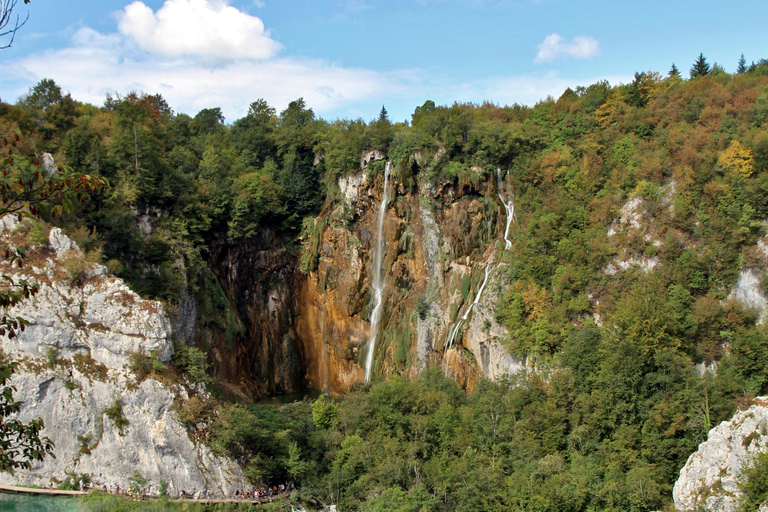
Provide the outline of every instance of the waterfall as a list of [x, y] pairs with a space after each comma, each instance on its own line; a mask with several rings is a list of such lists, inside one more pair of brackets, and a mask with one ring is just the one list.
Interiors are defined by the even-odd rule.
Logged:
[[388, 181], [391, 170], [390, 161], [385, 164], [384, 180], [384, 184], [381, 203], [379, 207], [378, 216], [377, 233], [374, 248], [372, 271], [372, 287], [374, 294], [374, 308], [371, 315], [371, 330], [366, 357], [365, 372], [365, 382], [370, 382], [372, 371], [376, 338], [377, 337], [383, 299], [383, 292], [385, 287], [383, 274], [384, 246], [383, 235], [384, 219], [386, 211], [388, 199]]
[[478, 304], [489, 277], [492, 265], [488, 264], [485, 269], [485, 273], [483, 281], [473, 302], [454, 326], [447, 339], [446, 350], [452, 349], [455, 339], [455, 337], [459, 330], [467, 319], [473, 307]]
[[506, 210], [507, 217], [504, 235], [505, 245], [505, 250], [511, 248], [512, 244], [509, 238], [509, 232], [511, 224], [514, 218], [514, 204], [511, 196], [508, 201], [503, 197], [501, 188], [502, 181], [500, 168], [497, 167], [496, 173], [497, 179], [497, 192], [498, 196]]

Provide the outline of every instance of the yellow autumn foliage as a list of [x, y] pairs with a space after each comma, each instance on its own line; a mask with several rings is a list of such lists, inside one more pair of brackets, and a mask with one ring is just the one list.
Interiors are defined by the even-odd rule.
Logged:
[[752, 175], [754, 160], [751, 150], [743, 147], [738, 141], [733, 140], [729, 146], [719, 154], [718, 161], [718, 165], [728, 172], [735, 172], [741, 174], [745, 179]]

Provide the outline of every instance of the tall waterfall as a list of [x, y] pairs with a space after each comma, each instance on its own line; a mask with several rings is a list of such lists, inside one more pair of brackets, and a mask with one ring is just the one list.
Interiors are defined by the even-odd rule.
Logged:
[[485, 272], [483, 281], [473, 302], [454, 326], [447, 339], [448, 341], [445, 346], [446, 350], [452, 349], [455, 339], [455, 337], [459, 330], [467, 319], [472, 309], [480, 300], [482, 294], [485, 287], [493, 265], [488, 264], [485, 268]]
[[383, 299], [383, 292], [385, 287], [383, 271], [384, 250], [385, 246], [383, 238], [384, 217], [385, 217], [388, 200], [388, 181], [391, 170], [390, 161], [385, 164], [384, 180], [384, 184], [381, 203], [379, 207], [378, 216], [377, 234], [374, 249], [372, 269], [372, 287], [374, 294], [374, 308], [371, 315], [371, 330], [366, 357], [365, 374], [365, 381], [370, 383], [374, 358], [375, 344], [378, 333], [379, 324]]
[[498, 196], [505, 208], [507, 216], [506, 219], [506, 223], [504, 235], [505, 245], [505, 249], [510, 249], [512, 245], [511, 241], [509, 238], [509, 232], [511, 224], [514, 218], [514, 204], [511, 196], [508, 201], [506, 200], [502, 193], [502, 180], [500, 167], [496, 169], [497, 182], [497, 192]]

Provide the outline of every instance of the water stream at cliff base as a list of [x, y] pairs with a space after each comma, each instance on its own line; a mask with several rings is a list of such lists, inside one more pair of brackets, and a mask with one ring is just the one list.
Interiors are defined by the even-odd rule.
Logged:
[[379, 207], [377, 225], [377, 233], [374, 248], [372, 271], [372, 289], [374, 293], [374, 307], [371, 316], [371, 330], [366, 357], [365, 372], [365, 381], [370, 383], [374, 358], [375, 344], [378, 333], [383, 297], [383, 292], [385, 287], [383, 271], [383, 265], [385, 244], [383, 238], [383, 229], [388, 200], [388, 181], [391, 170], [390, 162], [387, 162], [385, 166], [382, 199]]

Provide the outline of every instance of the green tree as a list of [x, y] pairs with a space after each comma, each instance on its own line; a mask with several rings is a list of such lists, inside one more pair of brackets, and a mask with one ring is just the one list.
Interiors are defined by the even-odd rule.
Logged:
[[737, 67], [737, 71], [736, 69], [737, 74], [742, 74], [746, 72], [747, 70], [746, 61], [743, 53], [742, 53], [738, 61]]
[[286, 202], [287, 209], [299, 217], [318, 210], [322, 202], [321, 187], [318, 173], [314, 163], [314, 112], [306, 106], [303, 97], [289, 103], [288, 107], [280, 114], [280, 124], [276, 138], [281, 165], [276, 176], [276, 181], [283, 191], [283, 197]]
[[694, 79], [709, 75], [710, 73], [710, 66], [702, 52], [694, 63], [690, 71], [690, 78]]
[[681, 74], [679, 70], [675, 64], [673, 63], [667, 75], [671, 78], [681, 78]]
[[390, 123], [390, 121], [387, 110], [383, 105], [379, 115], [378, 122], [383, 122]]

